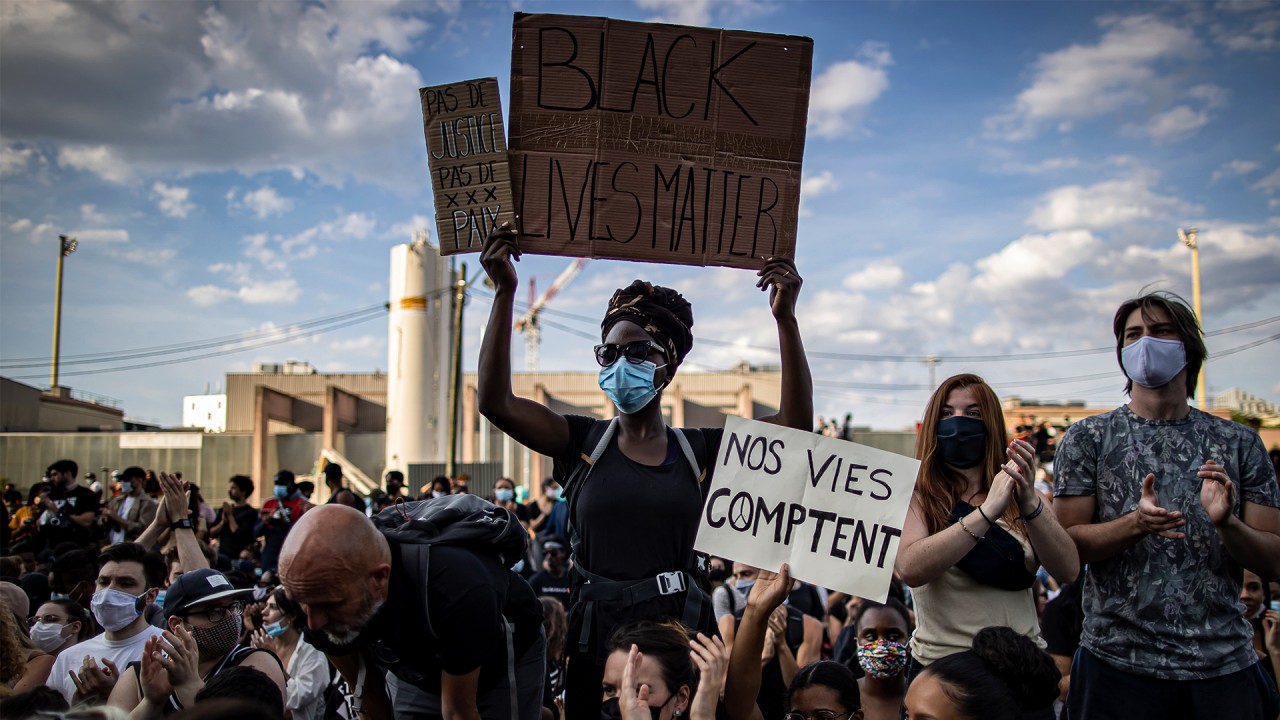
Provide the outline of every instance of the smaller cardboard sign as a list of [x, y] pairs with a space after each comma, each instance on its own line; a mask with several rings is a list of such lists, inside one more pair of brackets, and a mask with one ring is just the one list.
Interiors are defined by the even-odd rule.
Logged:
[[514, 221], [505, 132], [497, 78], [485, 78], [420, 89], [429, 167], [435, 200], [435, 213], [440, 252], [444, 255], [480, 250], [490, 230], [503, 222]]
[[795, 578], [879, 602], [887, 599], [901, 534], [918, 473], [918, 460], [834, 438], [732, 416], [728, 419], [695, 546], [699, 551], [772, 570], [787, 561]]

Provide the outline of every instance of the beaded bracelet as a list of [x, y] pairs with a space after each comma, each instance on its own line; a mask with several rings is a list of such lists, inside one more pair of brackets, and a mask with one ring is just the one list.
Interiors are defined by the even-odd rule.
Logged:
[[975, 534], [965, 525], [963, 517], [958, 520], [960, 526], [963, 530], [973, 538], [975, 542], [981, 542], [984, 538]]
[[1040, 515], [1043, 511], [1045, 506], [1043, 498], [1039, 498], [1039, 503], [1036, 509], [1031, 513], [1025, 515], [1021, 515], [1020, 518], [1025, 522], [1030, 522]]

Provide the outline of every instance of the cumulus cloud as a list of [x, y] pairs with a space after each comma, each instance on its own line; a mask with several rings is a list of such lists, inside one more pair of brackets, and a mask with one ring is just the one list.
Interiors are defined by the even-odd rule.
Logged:
[[10, 145], [0, 145], [0, 177], [15, 175], [25, 170], [34, 155], [34, 151], [30, 148]]
[[[986, 119], [989, 135], [1013, 141], [1031, 139], [1045, 124], [1069, 131], [1075, 121], [1151, 104], [1166, 92], [1173, 81], [1161, 72], [1165, 67], [1192, 58], [1201, 46], [1191, 30], [1154, 15], [1138, 15], [1128, 17], [1106, 16], [1098, 21], [1104, 33], [1096, 45], [1078, 44], [1040, 56], [1035, 65], [1032, 83], [1018, 95], [1009, 111]], [[1168, 108], [1154, 114], [1168, 116], [1148, 128], [1155, 138], [1168, 139], [1192, 132], [1207, 121], [1207, 110], [1187, 108], [1168, 115], [1177, 108]], [[1202, 123], [1196, 112], [1206, 113]], [[1206, 108], [1214, 105], [1202, 97]]]
[[329, 349], [333, 351], [351, 355], [375, 356], [385, 352], [385, 337], [370, 335], [363, 335], [356, 338], [332, 341], [329, 345]]
[[97, 211], [96, 205], [92, 204], [82, 204], [80, 208], [82, 220], [87, 223], [100, 224], [106, 223], [107, 219], [105, 215]]
[[1090, 260], [1101, 247], [1101, 242], [1088, 229], [1076, 229], [1043, 234], [1024, 235], [995, 253], [977, 261], [976, 266], [980, 272], [973, 280], [973, 285], [993, 302], [999, 302], [1000, 297], [1008, 297], [1010, 293], [1045, 281], [1063, 278], [1074, 269]]
[[129, 240], [129, 234], [127, 230], [121, 229], [80, 229], [67, 234], [77, 239], [81, 242], [96, 243], [127, 243]]
[[1155, 178], [1153, 174], [1140, 172], [1129, 178], [1107, 180], [1088, 186], [1072, 185], [1056, 188], [1043, 196], [1027, 220], [1028, 224], [1040, 230], [1060, 230], [1082, 228], [1095, 229], [1108, 228], [1132, 221], [1155, 218], [1184, 208], [1184, 204], [1176, 198], [1157, 194], [1150, 188]]
[[187, 297], [194, 303], [200, 306], [209, 306], [233, 299], [237, 299], [246, 304], [291, 304], [297, 300], [301, 292], [296, 282], [291, 277], [272, 280], [254, 280], [237, 286], [227, 287], [210, 284], [193, 287], [187, 290]]
[[271, 186], [264, 186], [256, 190], [246, 192], [238, 201], [238, 205], [242, 205], [250, 210], [260, 219], [264, 219], [272, 215], [281, 215], [291, 210], [295, 204], [292, 199], [280, 196]]
[[893, 288], [901, 285], [906, 278], [906, 273], [893, 259], [885, 258], [872, 261], [864, 268], [846, 277], [842, 283], [844, 287], [856, 292], [861, 291]]
[[41, 141], [59, 145], [58, 164], [96, 174], [121, 184], [148, 174], [186, 175], [199, 172], [284, 170], [337, 185], [352, 177], [399, 188], [422, 185], [421, 159], [385, 138], [421, 136], [421, 119], [416, 103], [401, 101], [425, 84], [416, 68], [396, 58], [410, 51], [431, 26], [425, 15], [458, 9], [453, 1], [411, 8], [399, 2], [85, 4], [53, 2], [4, 4], [6, 39], [0, 47], [0, 63], [6, 67], [5, 98], [0, 114], [6, 137], [19, 142]]
[[1211, 181], [1215, 182], [1224, 179], [1241, 176], [1251, 173], [1260, 167], [1260, 163], [1252, 161], [1234, 160], [1224, 164], [1212, 173]]
[[712, 24], [713, 11], [724, 17], [740, 19], [766, 13], [774, 8], [774, 3], [763, 0], [635, 0], [637, 6], [645, 10], [656, 13], [647, 21], [687, 25], [704, 26]]
[[92, 146], [75, 145], [64, 147], [59, 151], [58, 165], [92, 173], [111, 183], [124, 184], [131, 182], [133, 178], [133, 171], [127, 161], [114, 150], [104, 145]]
[[1260, 190], [1269, 194], [1280, 191], [1280, 169], [1277, 169], [1258, 181], [1252, 187], [1255, 189]]
[[820, 137], [833, 138], [848, 133], [856, 127], [865, 111], [889, 86], [887, 67], [893, 62], [887, 46], [882, 43], [867, 43], [859, 54], [859, 58], [837, 62], [829, 66], [813, 80], [811, 87], [808, 123], [810, 129]]
[[392, 225], [386, 233], [386, 237], [397, 242], [412, 242], [417, 231], [427, 232], [429, 237], [434, 236], [434, 224], [431, 218], [423, 215], [415, 214], [405, 221]]
[[157, 206], [164, 215], [176, 218], [185, 218], [195, 207], [193, 203], [189, 202], [190, 190], [185, 187], [167, 185], [161, 182], [156, 182], [152, 189], [152, 196], [157, 202]]
[[809, 216], [813, 213], [806, 202], [812, 199], [835, 191], [839, 188], [839, 181], [831, 171], [825, 170], [816, 174], [805, 174], [801, 182], [800, 194], [801, 204], [799, 212], [800, 216]]

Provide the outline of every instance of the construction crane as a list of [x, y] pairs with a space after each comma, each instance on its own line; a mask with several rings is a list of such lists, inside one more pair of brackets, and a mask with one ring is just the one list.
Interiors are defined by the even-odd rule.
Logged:
[[530, 306], [526, 314], [515, 322], [515, 329], [524, 333], [526, 353], [525, 364], [527, 371], [538, 371], [539, 365], [540, 330], [538, 319], [540, 313], [547, 304], [577, 276], [588, 261], [585, 257], [574, 260], [555, 280], [543, 294], [535, 299], [536, 288], [531, 280], [530, 289]]

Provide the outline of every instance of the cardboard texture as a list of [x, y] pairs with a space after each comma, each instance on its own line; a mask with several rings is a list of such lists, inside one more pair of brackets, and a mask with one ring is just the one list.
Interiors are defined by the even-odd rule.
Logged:
[[883, 603], [889, 591], [900, 539], [920, 465], [916, 459], [813, 433], [736, 417], [728, 417], [695, 546], [697, 550], [774, 571], [787, 561], [795, 578]]
[[420, 89], [428, 159], [434, 193], [438, 243], [442, 255], [481, 250], [483, 242], [492, 228], [506, 221], [514, 221], [512, 193], [500, 97], [496, 78], [485, 78]]
[[622, 21], [606, 18], [516, 13], [513, 30], [510, 135], [511, 174], [524, 251], [543, 254], [636, 260], [661, 263], [759, 268], [766, 256], [794, 257], [812, 61], [811, 38]]

